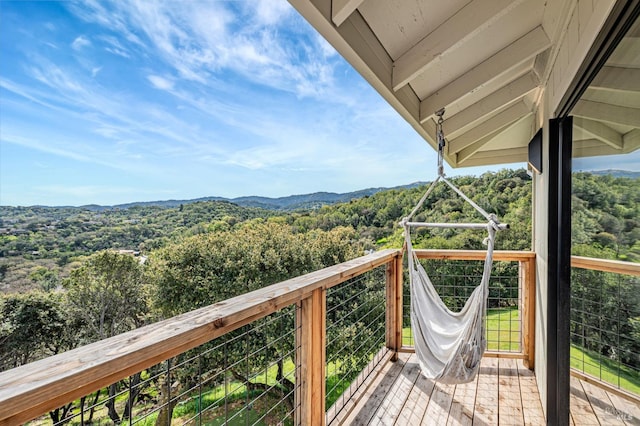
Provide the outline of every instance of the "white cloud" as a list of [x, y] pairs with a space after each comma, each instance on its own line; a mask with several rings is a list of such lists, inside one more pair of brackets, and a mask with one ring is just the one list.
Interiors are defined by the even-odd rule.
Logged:
[[85, 36], [81, 35], [82, 36], [79, 36], [73, 41], [71, 45], [74, 50], [80, 50], [86, 47], [92, 46], [91, 45], [91, 41], [87, 38]]
[[91, 71], [92, 77], [94, 77], [94, 79], [97, 75], [102, 69], [102, 67], [93, 67]]
[[108, 51], [125, 57], [131, 54], [123, 46], [124, 41], [150, 45], [144, 52], [159, 57], [183, 79], [206, 84], [221, 73], [230, 72], [237, 73], [249, 81], [280, 90], [294, 93], [301, 97], [327, 98], [340, 101], [340, 96], [326, 96], [344, 91], [335, 87], [334, 70], [337, 63], [342, 63], [333, 48], [324, 41], [294, 10], [286, 1], [263, 0], [239, 3], [231, 2], [151, 2], [144, 0], [132, 0], [107, 3], [87, 0], [80, 6], [74, 4], [70, 9], [83, 19], [98, 24], [111, 31], [115, 30], [121, 33], [117, 44], [110, 40]]
[[275, 25], [288, 18], [288, 17], [293, 11], [292, 7], [284, 1], [262, 0], [256, 0], [251, 2], [246, 2], [246, 6], [254, 9], [248, 12], [253, 15], [258, 25], [265, 26]]
[[131, 55], [129, 51], [116, 37], [107, 35], [102, 35], [98, 38], [108, 45], [105, 50], [116, 55], [121, 56], [125, 58], [131, 58]]
[[172, 90], [174, 86], [174, 82], [166, 78], [160, 76], [154, 75], [148, 75], [147, 78], [155, 88], [162, 90], [168, 91]]

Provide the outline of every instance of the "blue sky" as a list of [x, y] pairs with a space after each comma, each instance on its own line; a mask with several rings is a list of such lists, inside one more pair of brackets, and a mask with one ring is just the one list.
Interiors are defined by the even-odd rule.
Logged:
[[213, 195], [232, 197], [248, 195], [279, 196], [320, 191], [344, 192], [375, 186], [390, 186], [433, 178], [435, 154], [379, 95], [308, 25], [286, 1], [200, 1], [161, 2], [135, 1], [38, 2], [0, 2], [1, 23], [0, 28], [0, 205], [54, 205], [111, 204], [142, 200], [183, 199]]
[[[369, 187], [394, 186], [435, 177], [435, 153], [285, 0], [152, 2], [147, 0], [89, 1], [72, 2], [0, 1], [0, 205], [54, 205], [113, 204], [143, 200], [186, 199], [213, 195], [231, 197], [248, 195], [281, 196], [319, 191], [345, 192]], [[477, 174], [485, 169], [461, 169], [451, 174]]]

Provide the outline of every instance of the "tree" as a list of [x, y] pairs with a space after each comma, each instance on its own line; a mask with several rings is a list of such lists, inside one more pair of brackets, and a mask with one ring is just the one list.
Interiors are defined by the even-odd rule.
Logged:
[[[126, 254], [120, 254], [114, 251], [106, 250], [90, 256], [82, 266], [72, 271], [69, 278], [62, 283], [66, 289], [70, 310], [82, 321], [84, 343], [104, 339], [137, 328], [144, 324], [149, 311], [149, 306], [145, 287], [143, 270], [137, 258]], [[115, 396], [120, 383], [114, 383], [107, 389], [110, 397], [107, 403], [109, 417], [117, 424], [122, 420], [115, 408]], [[123, 414], [122, 418], [128, 417], [132, 410], [128, 403], [134, 403], [140, 391], [139, 387], [135, 387], [136, 393], [130, 397]], [[130, 380], [139, 380], [139, 374]]]
[[69, 349], [74, 346], [73, 337], [74, 331], [71, 322], [66, 314], [63, 295], [59, 293], [47, 293], [34, 291], [24, 294], [15, 294], [4, 296], [0, 299], [0, 370], [10, 369]]
[[[165, 315], [170, 316], [185, 312], [223, 300], [328, 266], [343, 262], [362, 253], [354, 242], [355, 232], [349, 228], [337, 228], [330, 231], [313, 230], [305, 233], [294, 233], [292, 227], [277, 220], [270, 221], [256, 220], [238, 226], [232, 230], [189, 237], [182, 242], [174, 244], [152, 254], [148, 261], [156, 287], [155, 302]], [[230, 375], [250, 388], [264, 386], [264, 391], [280, 396], [289, 394], [294, 385], [284, 377], [282, 360], [294, 352], [293, 333], [282, 339], [282, 330], [293, 330], [294, 310], [285, 310], [273, 318], [257, 321], [248, 329], [233, 331], [219, 340], [226, 342], [225, 351], [207, 351], [213, 343], [202, 346], [198, 355], [202, 368], [211, 376], [226, 374], [222, 370], [224, 365], [237, 365], [230, 369]], [[279, 359], [276, 386], [265, 386], [250, 380], [254, 372], [263, 370], [266, 360]], [[196, 380], [197, 369], [186, 367], [176, 371], [177, 380], [188, 390], [190, 383]], [[165, 404], [165, 409], [158, 416], [163, 419], [171, 418], [172, 405]], [[176, 365], [193, 356], [197, 352], [190, 351], [171, 363]]]

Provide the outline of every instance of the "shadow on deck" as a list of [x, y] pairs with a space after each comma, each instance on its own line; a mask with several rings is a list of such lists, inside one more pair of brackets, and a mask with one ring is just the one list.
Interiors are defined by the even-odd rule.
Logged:
[[[401, 353], [397, 362], [382, 362], [362, 385], [352, 399], [330, 424], [335, 425], [418, 425], [545, 425], [545, 420], [534, 373], [523, 366], [522, 360], [503, 358], [484, 358], [479, 374], [473, 382], [459, 385], [440, 384], [422, 376], [415, 353]], [[571, 386], [571, 425], [640, 425], [640, 407], [616, 395], [605, 391], [591, 384], [572, 377]]]

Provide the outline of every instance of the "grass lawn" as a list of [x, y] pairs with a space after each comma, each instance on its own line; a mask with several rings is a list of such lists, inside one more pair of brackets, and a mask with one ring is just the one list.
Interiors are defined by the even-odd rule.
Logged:
[[570, 352], [570, 361], [571, 367], [597, 378], [614, 386], [628, 391], [640, 396], [640, 372], [635, 371], [612, 360], [598, 355], [598, 354], [585, 350], [572, 344]]
[[[488, 350], [493, 351], [499, 350], [504, 351], [519, 352], [521, 349], [520, 337], [521, 323], [517, 306], [510, 308], [502, 308], [488, 309], [486, 321], [487, 333], [487, 344]], [[414, 345], [411, 327], [405, 327], [403, 330], [403, 345], [412, 346]]]

